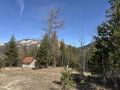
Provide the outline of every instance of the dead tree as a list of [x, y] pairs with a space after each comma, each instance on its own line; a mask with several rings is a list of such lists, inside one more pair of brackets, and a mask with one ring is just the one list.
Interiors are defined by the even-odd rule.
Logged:
[[58, 29], [59, 29], [63, 28], [64, 22], [64, 20], [57, 20], [59, 19], [58, 14], [60, 10], [61, 9], [55, 9], [51, 8], [51, 9], [48, 13], [48, 17], [45, 19], [43, 20], [46, 22], [47, 26], [46, 27], [42, 27], [42, 31], [43, 30], [47, 32], [49, 36], [49, 41], [51, 39], [52, 33]]
[[[58, 17], [58, 13], [59, 13], [60, 9], [53, 9], [52, 7], [51, 10], [48, 12], [48, 17], [44, 20], [46, 22], [47, 26], [46, 27], [42, 27], [42, 30], [46, 31], [48, 33], [48, 43], [49, 45], [48, 45], [49, 55], [53, 50], [55, 50], [55, 49], [53, 49], [53, 46], [52, 46], [52, 35], [54, 35], [53, 33], [56, 32], [56, 30], [61, 29], [63, 28], [63, 25], [64, 25], [64, 20], [58, 20], [60, 18]], [[55, 56], [55, 55], [52, 55], [52, 56]], [[55, 60], [55, 57], [54, 57], [54, 60]], [[51, 56], [51, 55], [50, 55]]]
[[78, 62], [81, 63], [82, 67], [82, 74], [85, 70], [85, 63], [84, 52], [84, 48], [83, 48], [85, 43], [84, 39], [84, 35], [83, 33], [80, 37], [80, 40], [79, 40], [81, 48], [81, 60]]

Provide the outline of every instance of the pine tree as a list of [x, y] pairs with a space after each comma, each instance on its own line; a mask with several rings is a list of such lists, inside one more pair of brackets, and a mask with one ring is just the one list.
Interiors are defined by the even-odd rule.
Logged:
[[18, 53], [18, 49], [16, 44], [14, 35], [12, 35], [11, 39], [8, 43], [4, 51], [4, 55], [8, 56], [7, 57], [7, 66], [16, 66], [17, 64]]
[[19, 67], [22, 63], [22, 61], [25, 57], [25, 53], [23, 49], [22, 49], [18, 51], [18, 65]]
[[98, 34], [99, 35], [94, 37], [96, 43], [95, 44], [95, 48], [96, 48], [89, 63], [90, 64], [90, 68], [93, 73], [98, 73], [96, 74], [102, 75], [104, 76], [104, 80], [105, 82], [105, 77], [109, 75], [109, 76], [114, 75], [119, 72], [119, 66], [120, 62], [119, 58], [120, 50], [120, 4], [119, 0], [111, 0], [109, 1], [112, 6], [111, 6], [110, 10], [106, 10], [107, 15], [105, 16], [109, 19], [105, 22], [102, 23], [104, 24], [99, 25], [97, 29], [98, 33]]
[[73, 80], [73, 77], [71, 76], [69, 70], [68, 72], [66, 68], [63, 69], [65, 70], [61, 72], [62, 76], [61, 77], [61, 84], [63, 88], [63, 90], [69, 90], [71, 88], [75, 87], [76, 85]]
[[19, 67], [22, 63], [22, 60], [26, 57], [28, 56], [27, 47], [26, 45], [22, 47], [23, 48], [19, 50], [18, 55], [18, 61]]
[[46, 35], [45, 35], [39, 48], [36, 56], [37, 62], [37, 66], [39, 67], [44, 66], [42, 67], [47, 67], [50, 61], [49, 58], [48, 45], [48, 34], [46, 32]]
[[102, 74], [100, 75], [105, 74], [106, 70], [108, 70], [110, 64], [109, 63], [109, 52], [110, 52], [108, 43], [109, 43], [108, 39], [109, 39], [107, 32], [108, 34], [108, 30], [105, 28], [107, 28], [107, 24], [105, 23], [103, 23], [100, 27], [99, 25], [97, 31], [98, 29], [98, 36], [95, 36], [94, 38], [96, 42], [95, 45], [96, 50], [95, 50], [93, 55], [92, 56], [90, 64], [91, 62], [91, 71], [95, 72], [93, 73]]
[[69, 67], [71, 63], [71, 62], [75, 60], [74, 57], [75, 59], [74, 54], [72, 48], [72, 46], [70, 45], [68, 45], [66, 51], [66, 57]]
[[64, 41], [65, 40], [62, 40], [60, 45], [61, 55], [61, 59], [62, 61], [61, 62], [63, 66], [66, 66], [68, 63], [66, 59], [66, 47]]
[[54, 65], [56, 68], [56, 66], [58, 62], [59, 52], [60, 54], [59, 49], [58, 42], [56, 32], [54, 30], [51, 41], [52, 42], [51, 45], [51, 52]]
[[29, 56], [30, 57], [34, 57], [34, 48], [33, 47], [29, 49], [28, 57]]
[[25, 58], [28, 54], [27, 47], [26, 44], [23, 48], [24, 54], [25, 52]]
[[119, 61], [120, 55], [119, 57], [120, 53], [120, 1], [118, 0], [109, 0], [113, 3], [111, 4], [112, 6], [110, 10], [107, 10], [108, 15], [107, 16], [111, 19], [107, 22], [109, 23], [109, 27], [111, 31], [112, 36], [110, 38], [112, 45], [111, 43], [112, 48], [111, 46], [111, 51], [112, 51], [110, 55], [111, 56], [110, 60], [111, 58], [111, 64], [112, 62], [111, 69], [109, 69], [113, 72], [111, 73], [115, 75], [116, 73], [120, 73], [119, 68], [120, 70], [120, 59]]
[[[37, 46], [33, 46], [35, 47], [31, 47], [28, 54], [26, 51], [27, 56], [32, 57], [36, 57], [37, 52], [38, 48]], [[24, 47], [24, 49], [25, 49], [25, 48]]]

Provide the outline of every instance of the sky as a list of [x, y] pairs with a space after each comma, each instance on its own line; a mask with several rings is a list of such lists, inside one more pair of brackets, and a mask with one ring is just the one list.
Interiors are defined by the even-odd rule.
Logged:
[[12, 35], [13, 34], [14, 34], [17, 41], [19, 40], [26, 39], [42, 39], [42, 34], [43, 36], [44, 32], [41, 28], [42, 26], [46, 26], [45, 22], [43, 20], [48, 16], [47, 12], [49, 11], [51, 7], [54, 8], [60, 8], [61, 11], [59, 13], [59, 19], [63, 19], [65, 20], [64, 29], [57, 30], [58, 40], [60, 40], [64, 39], [64, 40], [66, 44], [70, 44], [76, 46], [80, 46], [80, 42], [79, 41], [81, 37], [83, 38], [84, 42], [85, 45], [90, 43], [92, 41], [93, 35], [94, 35], [98, 25], [100, 25], [104, 20], [105, 22], [105, 11], [107, 8], [108, 10], [110, 6], [108, 2], [107, 1], [109, 0], [0, 0], [0, 43], [7, 43], [10, 39]]

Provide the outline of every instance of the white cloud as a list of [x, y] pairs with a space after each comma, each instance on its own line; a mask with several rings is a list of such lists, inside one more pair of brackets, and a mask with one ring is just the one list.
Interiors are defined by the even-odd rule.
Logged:
[[24, 8], [24, 0], [17, 0], [17, 3], [20, 9], [20, 15], [22, 16]]

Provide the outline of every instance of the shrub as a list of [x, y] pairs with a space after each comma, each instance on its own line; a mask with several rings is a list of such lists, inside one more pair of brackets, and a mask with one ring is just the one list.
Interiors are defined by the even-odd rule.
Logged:
[[71, 88], [76, 86], [76, 85], [73, 80], [73, 78], [70, 74], [70, 72], [66, 70], [66, 68], [63, 69], [66, 71], [62, 71], [61, 74], [62, 74], [61, 79], [61, 85], [62, 85], [64, 90], [69, 90]]
[[85, 82], [86, 81], [82, 80], [81, 79], [80, 84], [85, 84]]
[[72, 60], [70, 63], [70, 67], [77, 71], [79, 71], [81, 67], [80, 68], [80, 64], [75, 61]]

